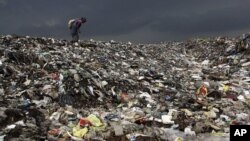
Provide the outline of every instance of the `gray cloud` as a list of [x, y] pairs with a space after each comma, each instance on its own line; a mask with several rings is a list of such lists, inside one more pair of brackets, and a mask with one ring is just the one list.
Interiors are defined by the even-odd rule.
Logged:
[[227, 36], [239, 34], [250, 31], [250, 20], [248, 17], [250, 2], [247, 0], [211, 0], [207, 1], [193, 0], [184, 1], [182, 0], [159, 0], [155, 1], [149, 0], [107, 0], [103, 1], [97, 0], [52, 0], [54, 1], [46, 0], [41, 1], [35, 0], [0, 0], [0, 15], [1, 19], [0, 24], [0, 34], [18, 34], [38, 36], [49, 36], [70, 39], [69, 32], [67, 28], [67, 21], [72, 18], [86, 16], [88, 21], [82, 28], [82, 39], [110, 40], [112, 39], [125, 41], [144, 42], [157, 42], [171, 40], [183, 40], [195, 37], [205, 37], [223, 35]]
[[7, 0], [0, 0], [0, 5], [6, 5]]

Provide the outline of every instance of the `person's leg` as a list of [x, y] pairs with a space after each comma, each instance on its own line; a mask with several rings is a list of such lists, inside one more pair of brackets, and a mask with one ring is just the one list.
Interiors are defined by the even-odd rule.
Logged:
[[77, 35], [75, 33], [72, 37], [72, 42], [76, 42], [77, 40]]
[[75, 42], [77, 38], [78, 35], [77, 30], [77, 29], [74, 25], [71, 29], [72, 42]]
[[74, 41], [78, 42], [79, 38], [79, 34], [78, 32], [75, 36], [75, 37], [76, 40]]

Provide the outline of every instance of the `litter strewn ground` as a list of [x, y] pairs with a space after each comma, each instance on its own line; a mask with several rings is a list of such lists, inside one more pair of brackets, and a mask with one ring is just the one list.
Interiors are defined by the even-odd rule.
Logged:
[[[248, 39], [242, 44], [240, 38], [229, 38], [223, 37], [207, 39], [196, 39], [183, 42], [172, 42], [157, 44], [136, 44], [111, 41], [107, 42], [90, 40], [77, 43], [71, 43], [65, 40], [59, 40], [51, 38], [38, 38], [26, 36], [7, 35], [0, 38], [0, 140], [49, 140], [54, 141], [79, 140], [120, 140], [124, 141], [165, 140], [175, 141], [188, 140], [202, 140], [206, 141], [215, 140], [229, 140], [229, 125], [249, 124], [250, 107], [250, 52]], [[208, 92], [206, 96], [196, 98], [196, 91], [202, 84], [206, 86]]]

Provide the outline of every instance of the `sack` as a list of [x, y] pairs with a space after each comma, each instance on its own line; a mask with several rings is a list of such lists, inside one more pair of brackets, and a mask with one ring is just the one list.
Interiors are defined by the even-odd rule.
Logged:
[[71, 19], [70, 21], [69, 19], [68, 26], [70, 29], [71, 29], [75, 21], [75, 19]]

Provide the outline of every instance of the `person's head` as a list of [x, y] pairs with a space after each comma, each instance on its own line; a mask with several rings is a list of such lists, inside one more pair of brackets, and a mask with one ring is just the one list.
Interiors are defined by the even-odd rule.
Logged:
[[85, 17], [81, 17], [80, 20], [83, 22], [81, 23], [85, 23], [87, 21]]

